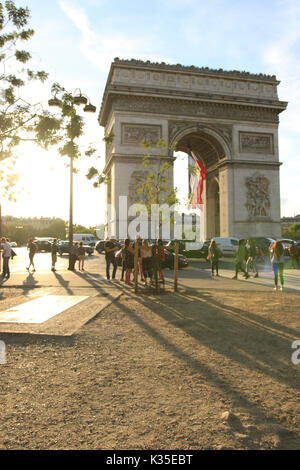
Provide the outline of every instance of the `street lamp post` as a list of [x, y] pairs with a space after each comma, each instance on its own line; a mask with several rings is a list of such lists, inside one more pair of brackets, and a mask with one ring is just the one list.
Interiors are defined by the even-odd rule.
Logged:
[[[70, 178], [69, 205], [69, 232], [68, 236], [69, 246], [69, 264], [68, 269], [73, 271], [74, 267], [74, 263], [72, 257], [71, 249], [73, 245], [73, 174], [74, 170], [73, 166], [74, 154], [71, 149], [74, 149], [74, 138], [80, 136], [80, 132], [70, 137], [70, 133], [67, 135], [70, 139], [70, 151], [68, 155], [70, 159]], [[96, 113], [96, 107], [91, 104], [89, 100], [86, 96], [82, 94], [80, 89], [76, 89], [72, 95], [68, 94], [67, 93], [68, 103], [71, 109], [69, 113], [71, 123], [70, 128], [72, 128], [72, 118], [74, 121], [75, 127], [76, 129], [76, 125], [75, 118], [77, 115], [74, 106], [75, 105], [79, 106], [82, 105], [84, 106], [83, 111], [89, 113]], [[62, 110], [64, 103], [56, 95], [58, 90], [56, 90], [53, 98], [49, 99], [48, 105], [52, 107], [57, 107]], [[59, 91], [66, 93], [64, 89], [60, 88], [59, 87]], [[62, 114], [65, 116], [67, 114]]]

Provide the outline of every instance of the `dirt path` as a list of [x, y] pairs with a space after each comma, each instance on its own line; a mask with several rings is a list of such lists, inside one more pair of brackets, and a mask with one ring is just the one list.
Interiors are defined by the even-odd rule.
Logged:
[[292, 341], [300, 338], [299, 306], [300, 294], [258, 292], [238, 292], [207, 291], [196, 294], [188, 291], [177, 295], [167, 294], [155, 297], [124, 295], [95, 318], [70, 339], [46, 338], [17, 335], [0, 335], [7, 345], [7, 364], [0, 366], [1, 382], [0, 449], [249, 449], [300, 449], [300, 411], [299, 400], [300, 366], [291, 364]]

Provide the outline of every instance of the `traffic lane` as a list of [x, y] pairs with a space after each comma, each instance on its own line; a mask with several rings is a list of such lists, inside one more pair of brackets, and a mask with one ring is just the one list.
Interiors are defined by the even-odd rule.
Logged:
[[[28, 251], [26, 247], [14, 248], [16, 255], [10, 262], [10, 271], [15, 273], [20, 272], [27, 272], [26, 268], [28, 267], [29, 263], [29, 256]], [[34, 263], [36, 272], [41, 271], [51, 271], [52, 261], [51, 257], [51, 253], [44, 252], [40, 253], [36, 253], [34, 256]], [[101, 261], [100, 255], [96, 252], [92, 255], [86, 255], [85, 260], [85, 265], [86, 269], [99, 269], [99, 261]], [[68, 254], [61, 255], [57, 254], [57, 261], [55, 266], [56, 270], [67, 270], [68, 266]]]

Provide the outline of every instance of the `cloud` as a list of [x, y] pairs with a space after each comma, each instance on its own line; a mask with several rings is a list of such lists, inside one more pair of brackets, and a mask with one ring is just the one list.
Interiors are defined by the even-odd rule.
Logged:
[[143, 60], [170, 62], [170, 59], [151, 53], [146, 53], [150, 46], [153, 50], [157, 37], [143, 35], [143, 37], [136, 37], [131, 30], [130, 35], [123, 34], [118, 31], [103, 32], [99, 33], [93, 30], [89, 23], [87, 15], [84, 9], [79, 6], [74, 6], [69, 0], [60, 0], [59, 5], [62, 10], [82, 34], [80, 46], [80, 50], [88, 60], [101, 70], [107, 74], [111, 63], [115, 57], [130, 59], [135, 58]]
[[283, 114], [281, 118], [282, 126], [296, 132], [300, 132], [300, 122], [299, 118], [300, 110], [300, 56], [299, 52], [300, 46], [300, 5], [298, 1], [291, 0], [279, 1], [278, 4], [282, 9], [282, 16], [281, 27], [278, 32], [278, 39], [267, 45], [263, 52], [263, 60], [272, 74], [276, 73], [277, 77], [281, 82], [279, 89], [280, 98], [289, 101], [288, 109]]

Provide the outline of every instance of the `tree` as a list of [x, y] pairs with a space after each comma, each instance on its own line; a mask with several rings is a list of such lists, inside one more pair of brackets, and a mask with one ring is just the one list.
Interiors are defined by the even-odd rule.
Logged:
[[292, 224], [288, 229], [283, 231], [283, 237], [286, 238], [290, 238], [296, 240], [300, 240], [300, 223], [294, 223], [296, 224]]
[[41, 103], [35, 102], [29, 102], [26, 98], [26, 86], [32, 81], [45, 82], [48, 77], [47, 73], [43, 71], [33, 71], [27, 65], [31, 58], [30, 53], [22, 48], [24, 42], [28, 41], [34, 34], [34, 30], [28, 27], [30, 12], [28, 7], [16, 7], [14, 1], [0, 2], [0, 109], [0, 177], [3, 195], [12, 198], [12, 187], [16, 182], [17, 178], [12, 168], [16, 158], [16, 147], [22, 142], [31, 141], [47, 149], [49, 145], [57, 143], [57, 132], [60, 127], [60, 121], [43, 109]]
[[[162, 139], [158, 139], [154, 144], [155, 148], [160, 150], [159, 156], [156, 156], [155, 163], [151, 164], [150, 163], [151, 156], [149, 152], [144, 156], [142, 163], [144, 167], [148, 169], [145, 180], [137, 189], [137, 193], [140, 198], [138, 202], [145, 205], [147, 209], [149, 218], [152, 216], [152, 205], [165, 205], [172, 207], [178, 203], [177, 192], [177, 188], [175, 188], [170, 184], [169, 173], [172, 167], [170, 163], [166, 162], [162, 153], [167, 147], [166, 142]], [[172, 215], [170, 221], [164, 221], [162, 212], [159, 215], [159, 222], [158, 232], [160, 235], [162, 223], [169, 222], [172, 226], [174, 222]], [[149, 151], [151, 147], [151, 143], [144, 140], [141, 144], [144, 149]], [[170, 146], [170, 150], [175, 150], [176, 144]]]
[[[104, 175], [104, 173], [99, 171], [98, 169], [94, 167], [90, 167], [87, 174], [86, 175], [87, 179], [92, 180], [93, 180], [93, 185], [95, 188], [99, 188], [103, 183], [107, 183], [108, 181], [108, 177]], [[111, 131], [108, 135], [103, 138], [104, 143], [105, 141], [106, 147], [108, 147], [113, 144], [114, 137], [114, 133], [112, 132]]]

